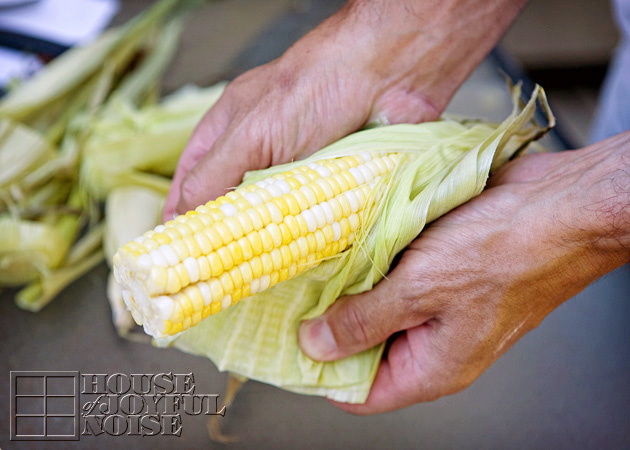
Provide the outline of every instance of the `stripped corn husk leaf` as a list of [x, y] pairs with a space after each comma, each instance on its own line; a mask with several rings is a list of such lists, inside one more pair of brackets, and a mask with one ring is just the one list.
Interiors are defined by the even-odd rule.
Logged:
[[[383, 177], [375, 187], [352, 246], [346, 251], [322, 261], [319, 265], [206, 319], [177, 336], [157, 340], [158, 345], [172, 345], [184, 351], [209, 357], [219, 368], [300, 393], [325, 396], [341, 402], [360, 403], [366, 399], [382, 355], [384, 344], [344, 359], [332, 362], [315, 362], [302, 353], [297, 342], [298, 327], [302, 320], [320, 316], [340, 295], [355, 294], [371, 289], [387, 272], [395, 256], [416, 237], [426, 224], [477, 195], [483, 190], [488, 176], [552, 126], [554, 121], [541, 88], [537, 87], [526, 105], [519, 107], [502, 123], [458, 122], [445, 120], [417, 125], [395, 125], [358, 132], [324, 149], [303, 161], [252, 173], [245, 178], [243, 186], [269, 178], [302, 165], [329, 159], [364, 154], [401, 153], [400, 161], [390, 175]], [[550, 123], [543, 126], [536, 125], [532, 120], [538, 99]], [[518, 105], [520, 89], [518, 85], [513, 91], [514, 105]]]

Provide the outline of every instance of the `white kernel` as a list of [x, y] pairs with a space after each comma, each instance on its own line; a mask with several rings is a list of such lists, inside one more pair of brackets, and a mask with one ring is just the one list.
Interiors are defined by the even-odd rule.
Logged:
[[224, 203], [219, 206], [219, 208], [227, 217], [235, 215], [238, 211], [238, 210], [233, 204], [229, 203]]
[[187, 271], [191, 283], [196, 283], [199, 279], [199, 267], [196, 259], [192, 257], [188, 257], [182, 262]]
[[211, 210], [205, 205], [200, 205], [195, 209], [198, 213], [203, 214], [205, 214], [209, 212]]
[[142, 244], [142, 243], [144, 239], [143, 235], [138, 237], [137, 237], [133, 240], [137, 243]]
[[351, 231], [356, 231], [360, 224], [360, 219], [358, 214], [354, 213], [350, 215], [348, 219], [350, 224]]
[[271, 218], [273, 223], [278, 224], [282, 223], [283, 219], [282, 213], [278, 207], [273, 203], [267, 203], [266, 206], [270, 213]]
[[363, 176], [361, 172], [356, 168], [352, 167], [348, 169], [348, 172], [353, 176], [356, 181], [358, 185], [363, 185], [365, 181]]
[[315, 167], [311, 167], [322, 177], [328, 177], [332, 175], [332, 174], [329, 169], [321, 165], [317, 164], [314, 164]]
[[317, 221], [314, 215], [310, 209], [302, 212], [301, 214], [305, 221], [307, 225], [307, 228], [309, 232], [314, 232], [317, 228]]
[[278, 187], [274, 184], [268, 184], [265, 189], [267, 190], [272, 197], [279, 197], [283, 195], [283, 191]]
[[290, 278], [294, 277], [297, 273], [297, 266], [294, 262], [294, 264], [291, 264], [288, 268], [288, 278]]
[[201, 281], [196, 284], [196, 285], [200, 292], [202, 296], [204, 303], [205, 307], [212, 303], [212, 295], [211, 290], [207, 282]]
[[285, 181], [281, 179], [275, 181], [274, 186], [278, 187], [285, 194], [286, 194], [290, 193], [291, 189], [290, 185]]
[[332, 225], [333, 233], [333, 241], [338, 241], [341, 237], [341, 228], [339, 223], [338, 222], [334, 222]]
[[168, 263], [166, 259], [162, 253], [158, 250], [154, 248], [149, 254], [154, 265], [165, 267], [168, 267]]
[[332, 209], [332, 208], [328, 202], [322, 202], [320, 205], [325, 214], [327, 223], [331, 225], [334, 221], [334, 213]]
[[250, 205], [255, 206], [262, 203], [263, 201], [261, 197], [257, 194], [253, 192], [247, 192], [244, 197], [250, 204]]
[[297, 174], [293, 175], [293, 179], [294, 178], [303, 185], [305, 185], [309, 183], [310, 181], [305, 175], [301, 174]]
[[152, 308], [156, 311], [157, 315], [163, 320], [169, 320], [173, 314], [174, 308], [174, 303], [173, 299], [167, 296], [159, 296], [151, 299], [151, 304]]
[[393, 170], [395, 166], [395, 162], [389, 157], [385, 157], [383, 160], [387, 167], [388, 171], [389, 171]]
[[359, 155], [362, 157], [365, 162], [367, 162], [371, 160], [372, 158], [371, 154], [368, 152], [361, 152]]
[[143, 271], [148, 271], [150, 270], [152, 265], [152, 261], [151, 257], [147, 254], [142, 254], [136, 259], [136, 264], [139, 269]]
[[366, 197], [362, 189], [356, 189], [354, 192], [357, 197], [358, 202], [359, 206], [359, 209], [363, 209], [363, 208], [365, 205]]
[[260, 291], [263, 291], [270, 287], [270, 275], [263, 275], [260, 279]]
[[167, 228], [163, 225], [159, 225], [155, 227], [154, 230], [157, 233], [161, 233]]
[[358, 211], [359, 207], [359, 203], [357, 198], [355, 194], [352, 190], [345, 192], [345, 195], [350, 204], [351, 210], [352, 213], [356, 213]]
[[250, 294], [252, 295], [256, 293], [260, 290], [260, 279], [253, 279], [250, 284]]
[[312, 169], [316, 169], [314, 168], [317, 167], [317, 164], [313, 162], [309, 163], [308, 162], [307, 167], [308, 167]]
[[372, 173], [368, 167], [364, 164], [361, 165], [356, 168], [361, 172], [362, 176], [363, 174], [364, 182], [367, 183], [371, 182], [374, 177]]
[[369, 169], [374, 177], [378, 177], [380, 175], [380, 171], [375, 163], [371, 161], [370, 161], [365, 164], [365, 167]]
[[315, 205], [310, 208], [316, 220], [317, 224], [317, 228], [322, 228], [326, 223], [326, 215], [323, 209], [320, 205]]
[[255, 185], [261, 188], [265, 188], [267, 185], [268, 184], [264, 181], [259, 181], [254, 183]]
[[169, 266], [173, 266], [179, 263], [179, 259], [174, 251], [170, 245], [164, 244], [159, 247], [159, 250], [165, 258]]
[[273, 184], [276, 180], [270, 177], [267, 178], [263, 180], [263, 181], [267, 183], [268, 184]]
[[230, 305], [231, 307], [232, 299], [230, 295], [229, 295], [225, 295], [221, 301], [221, 308], [222, 310], [228, 308]]

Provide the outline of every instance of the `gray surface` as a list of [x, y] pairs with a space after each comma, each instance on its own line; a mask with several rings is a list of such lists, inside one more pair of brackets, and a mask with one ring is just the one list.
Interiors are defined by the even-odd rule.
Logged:
[[[0, 449], [82, 448], [105, 449], [122, 447], [151, 449], [200, 448], [264, 449], [303, 448], [363, 449], [368, 448], [594, 448], [630, 448], [630, 298], [630, 270], [627, 266], [605, 277], [551, 314], [540, 327], [520, 341], [470, 388], [457, 395], [392, 413], [369, 417], [356, 417], [340, 412], [323, 399], [297, 395], [255, 382], [247, 383], [221, 422], [226, 433], [241, 436], [240, 442], [228, 445], [210, 442], [207, 436], [204, 417], [183, 417], [183, 437], [84, 437], [78, 442], [8, 442], [9, 370], [76, 370], [89, 373], [195, 372], [198, 392], [223, 394], [225, 379], [209, 361], [172, 350], [162, 350], [124, 340], [117, 336], [109, 319], [110, 312], [105, 296], [106, 266], [100, 266], [61, 294], [53, 303], [37, 314], [21, 311], [13, 304], [10, 291], [0, 295], [0, 420]], [[497, 69], [487, 62], [478, 70], [452, 103], [451, 111], [501, 119], [509, 108]], [[312, 24], [309, 18], [294, 12], [277, 23], [235, 62], [236, 72], [273, 58]]]

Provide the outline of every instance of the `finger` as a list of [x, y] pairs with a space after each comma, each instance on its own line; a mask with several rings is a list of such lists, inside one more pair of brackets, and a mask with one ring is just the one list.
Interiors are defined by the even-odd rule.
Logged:
[[180, 197], [180, 190], [182, 181], [190, 171], [203, 157], [212, 147], [228, 126], [229, 122], [229, 108], [223, 105], [223, 96], [216, 105], [209, 110], [196, 127], [180, 157], [165, 204], [163, 211], [163, 220], [166, 221], [170, 220], [175, 212], [175, 209]]
[[225, 194], [228, 189], [239, 185], [246, 171], [270, 167], [270, 157], [268, 152], [263, 153], [262, 140], [250, 132], [247, 126], [236, 124], [230, 127], [215, 143], [211, 151], [205, 154], [183, 179], [180, 188], [180, 196], [175, 211], [180, 214]]
[[446, 104], [442, 104], [438, 105], [434, 103], [426, 96], [421, 93], [399, 88], [391, 88], [377, 99], [372, 109], [369, 122], [382, 122], [386, 124], [415, 123], [421, 123], [438, 119]]
[[447, 382], [447, 377], [435, 375], [431, 369], [430, 361], [435, 358], [433, 354], [430, 339], [435, 333], [429, 325], [422, 325], [413, 328], [396, 338], [390, 347], [386, 359], [381, 362], [366, 402], [362, 404], [352, 404], [336, 402], [331, 402], [337, 407], [352, 414], [365, 415], [385, 412], [400, 409], [424, 401], [432, 401], [439, 397], [444, 389], [443, 384]]
[[410, 282], [411, 266], [403, 259], [397, 267], [373, 289], [364, 293], [339, 299], [320, 317], [302, 323], [299, 330], [299, 341], [303, 351], [312, 359], [322, 361], [331, 361], [345, 357], [370, 348], [384, 341], [394, 333], [423, 323], [434, 316], [430, 306], [418, 298], [417, 283]]

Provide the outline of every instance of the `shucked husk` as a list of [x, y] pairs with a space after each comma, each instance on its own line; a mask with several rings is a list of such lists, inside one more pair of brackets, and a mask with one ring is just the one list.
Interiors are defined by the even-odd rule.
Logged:
[[[372, 288], [387, 272], [394, 257], [414, 239], [426, 224], [479, 194], [483, 189], [489, 175], [552, 127], [554, 122], [542, 88], [536, 87], [527, 105], [519, 105], [520, 86], [513, 87], [514, 111], [502, 124], [444, 120], [416, 125], [396, 125], [361, 131], [337, 142], [311, 156], [308, 160], [248, 173], [243, 183], [250, 183], [287, 170], [293, 165], [362, 152], [404, 152], [405, 156], [392, 175], [383, 179], [375, 189], [379, 193], [371, 198], [367, 224], [352, 249], [337, 257], [329, 260], [295, 278], [279, 284], [203, 321], [175, 338], [158, 341], [158, 345], [172, 345], [186, 352], [207, 356], [221, 369], [299, 393], [324, 396], [343, 402], [360, 403], [365, 401], [380, 361], [384, 344], [338, 361], [321, 363], [311, 360], [301, 352], [297, 339], [299, 325], [302, 320], [319, 316], [341, 295], [361, 293]], [[532, 121], [538, 100], [549, 124], [537, 125]]]

